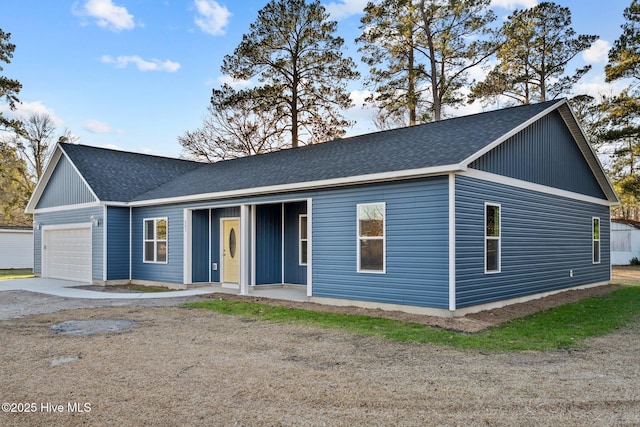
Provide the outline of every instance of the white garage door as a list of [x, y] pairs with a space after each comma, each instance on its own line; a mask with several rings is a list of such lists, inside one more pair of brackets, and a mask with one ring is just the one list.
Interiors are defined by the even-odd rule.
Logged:
[[43, 243], [44, 241], [43, 266], [43, 276], [45, 277], [86, 282], [92, 282], [91, 243], [91, 227], [81, 228], [44, 230]]

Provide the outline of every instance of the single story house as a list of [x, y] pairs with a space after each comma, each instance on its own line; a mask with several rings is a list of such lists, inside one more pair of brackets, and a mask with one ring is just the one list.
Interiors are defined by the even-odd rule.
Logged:
[[611, 265], [629, 265], [633, 258], [640, 260], [640, 222], [622, 219], [612, 219], [611, 224]]
[[253, 287], [272, 285], [303, 286], [310, 301], [331, 304], [356, 305], [438, 315], [457, 315], [526, 300], [572, 288], [601, 285], [610, 281], [610, 206], [620, 202], [566, 100], [555, 100], [341, 139], [319, 144], [209, 164], [70, 144], [58, 144], [26, 209], [35, 216], [35, 274], [103, 284], [136, 283], [182, 287], [197, 283], [217, 283], [247, 295]]
[[34, 245], [33, 232], [32, 227], [15, 226], [0, 226], [0, 269], [18, 269], [33, 268]]

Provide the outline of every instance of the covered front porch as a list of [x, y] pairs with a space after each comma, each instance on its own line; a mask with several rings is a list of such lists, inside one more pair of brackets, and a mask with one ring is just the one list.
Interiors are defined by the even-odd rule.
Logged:
[[285, 300], [303, 291], [305, 298], [312, 295], [311, 266], [311, 199], [276, 202], [191, 208], [184, 211], [185, 220], [184, 283], [198, 285], [210, 284], [219, 287], [220, 291], [245, 295], [277, 294], [282, 292]]

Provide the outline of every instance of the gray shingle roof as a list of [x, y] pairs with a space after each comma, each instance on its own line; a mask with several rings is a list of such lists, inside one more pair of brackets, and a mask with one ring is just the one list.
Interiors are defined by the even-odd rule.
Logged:
[[368, 134], [298, 148], [215, 163], [204, 166], [135, 198], [134, 201], [140, 201], [246, 189], [267, 186], [281, 185], [379, 173], [450, 165], [459, 163], [518, 126], [559, 101], [548, 102], [504, 109], [403, 128]]
[[293, 184], [379, 173], [388, 173], [458, 164], [558, 102], [558, 100], [498, 110], [414, 126], [351, 137], [314, 145], [209, 164], [70, 144], [61, 144], [61, 146], [101, 201], [134, 202], [250, 189], [260, 187]]
[[101, 201], [124, 202], [129, 202], [137, 196], [147, 192], [203, 166], [202, 163], [170, 158], [126, 152], [75, 144], [61, 143], [62, 148]]

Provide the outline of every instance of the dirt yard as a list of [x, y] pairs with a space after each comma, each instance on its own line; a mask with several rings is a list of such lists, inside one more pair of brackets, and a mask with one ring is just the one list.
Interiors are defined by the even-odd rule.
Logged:
[[[305, 326], [248, 320], [200, 310], [177, 307], [101, 307], [78, 309], [0, 321], [0, 399], [3, 403], [0, 426], [99, 426], [103, 425], [258, 426], [450, 425], [469, 426], [640, 426], [640, 321], [610, 335], [589, 341], [586, 350], [494, 353], [455, 350], [431, 345], [405, 344]], [[123, 331], [85, 335], [61, 334], [66, 321], [128, 320]], [[493, 322], [508, 315], [503, 312], [478, 314], [483, 322]], [[537, 302], [548, 307], [568, 297], [563, 296]], [[13, 404], [7, 407], [21, 413], [4, 412], [6, 403]], [[510, 311], [522, 313], [522, 307]]]

